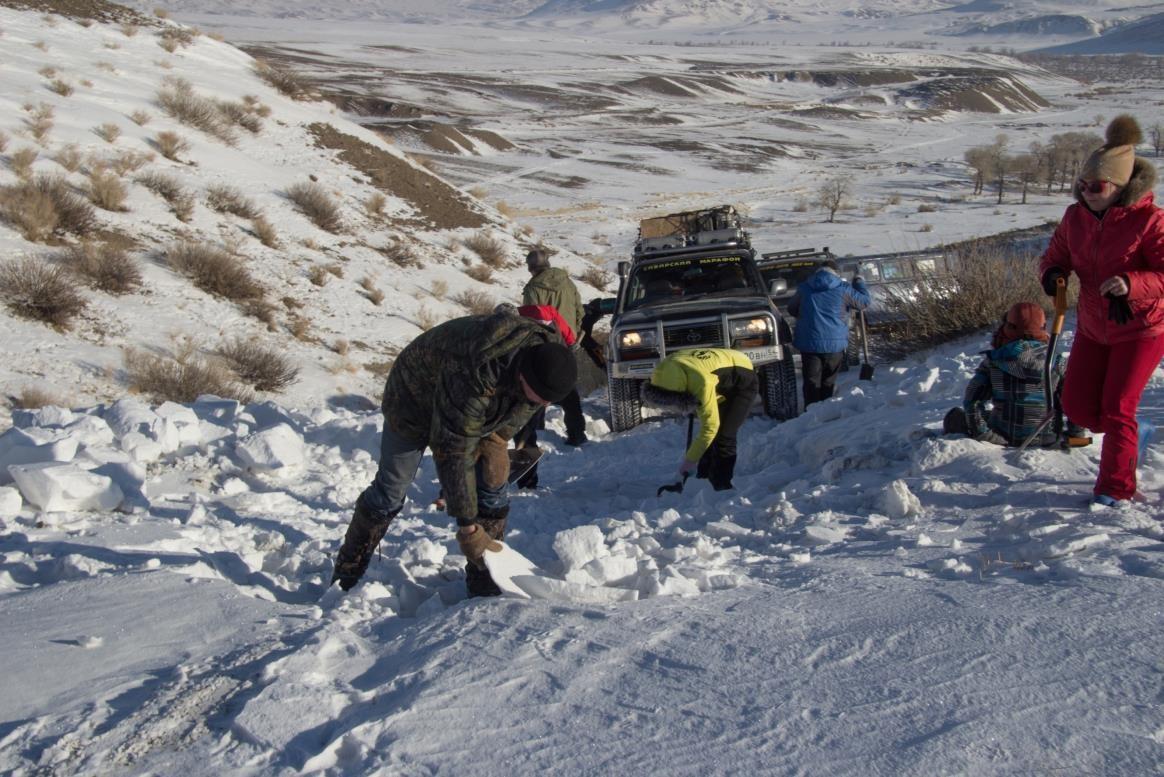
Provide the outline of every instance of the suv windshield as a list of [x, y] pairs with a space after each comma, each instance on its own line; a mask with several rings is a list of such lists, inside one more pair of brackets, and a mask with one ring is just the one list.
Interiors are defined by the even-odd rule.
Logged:
[[633, 309], [644, 306], [679, 301], [709, 294], [758, 294], [740, 256], [718, 256], [714, 257], [678, 258], [649, 264], [643, 263], [636, 267], [629, 280], [625, 309]]
[[760, 271], [766, 285], [770, 285], [771, 281], [775, 279], [784, 279], [787, 284], [787, 291], [779, 296], [784, 297], [789, 297], [795, 294], [799, 284], [805, 281], [815, 273], [822, 265], [821, 261], [805, 261], [788, 262], [772, 267], [761, 267]]

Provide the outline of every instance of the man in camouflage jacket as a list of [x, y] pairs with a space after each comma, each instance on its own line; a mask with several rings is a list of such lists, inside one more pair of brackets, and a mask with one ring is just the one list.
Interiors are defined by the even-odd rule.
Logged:
[[379, 466], [372, 484], [360, 494], [331, 578], [347, 591], [359, 581], [393, 517], [402, 509], [406, 490], [416, 475], [425, 448], [431, 448], [449, 513], [458, 522], [457, 540], [469, 561], [466, 572], [470, 595], [499, 594], [483, 565], [484, 550], [503, 537], [509, 509], [507, 490], [508, 463], [507, 442], [546, 402], [557, 401], [574, 388], [577, 368], [572, 354], [555, 332], [531, 320], [508, 314], [456, 318], [417, 337], [399, 354], [387, 379], [382, 406], [384, 417]]

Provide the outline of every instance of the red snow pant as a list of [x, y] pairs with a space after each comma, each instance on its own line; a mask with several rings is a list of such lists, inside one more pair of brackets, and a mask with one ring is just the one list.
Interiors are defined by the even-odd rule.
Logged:
[[1108, 345], [1103, 345], [1077, 333], [1068, 360], [1061, 401], [1065, 415], [1079, 425], [1104, 434], [1098, 477], [1092, 493], [1119, 499], [1130, 499], [1136, 492], [1138, 428], [1136, 413], [1143, 390], [1164, 355], [1164, 335]]

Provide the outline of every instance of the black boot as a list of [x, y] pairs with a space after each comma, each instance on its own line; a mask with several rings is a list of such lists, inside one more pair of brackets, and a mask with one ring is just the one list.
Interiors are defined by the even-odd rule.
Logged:
[[379, 544], [396, 512], [378, 515], [368, 508], [362, 496], [357, 501], [344, 541], [337, 554], [332, 577], [331, 584], [339, 582], [341, 589], [348, 591], [357, 584], [367, 569], [372, 556]]
[[[503, 593], [493, 580], [488, 570], [480, 568], [472, 562], [468, 562], [466, 566], [466, 587], [470, 598], [492, 596], [499, 596]], [[505, 533], [509, 508], [507, 506], [499, 510], [491, 511], [481, 511], [477, 520], [479, 531], [484, 530], [492, 538], [499, 541], [503, 541]]]
[[735, 454], [730, 456], [718, 456], [713, 459], [710, 469], [709, 475], [709, 479], [715, 491], [729, 490], [733, 488], [732, 480], [736, 458]]

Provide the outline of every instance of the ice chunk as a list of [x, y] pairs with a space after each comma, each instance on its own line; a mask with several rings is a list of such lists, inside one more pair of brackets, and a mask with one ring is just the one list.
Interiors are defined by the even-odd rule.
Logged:
[[18, 514], [22, 506], [23, 501], [20, 493], [17, 489], [10, 487], [0, 487], [0, 517], [13, 517]]
[[912, 492], [904, 481], [899, 479], [887, 484], [876, 500], [879, 511], [893, 518], [902, 518], [917, 514], [921, 511], [921, 503], [919, 498]]
[[63, 430], [33, 427], [26, 429], [12, 428], [0, 435], [0, 483], [11, 483], [12, 479], [9, 473], [9, 466], [16, 465], [49, 462], [62, 462], [71, 461], [75, 456], [78, 445], [77, 439]]
[[61, 427], [71, 424], [76, 420], [77, 416], [73, 411], [65, 408], [53, 406], [48, 406], [34, 409], [17, 409], [12, 412], [12, 420], [13, 426], [21, 428], [38, 427], [50, 428], [55, 427]]
[[843, 542], [846, 537], [846, 530], [826, 525], [817, 524], [806, 526], [804, 533], [804, 542], [814, 545], [824, 545]]
[[553, 542], [553, 549], [563, 563], [565, 571], [581, 568], [594, 559], [608, 555], [602, 531], [599, 527], [592, 525], [586, 525], [558, 532]]
[[133, 431], [125, 434], [120, 438], [119, 442], [123, 450], [135, 461], [141, 463], [147, 463], [155, 461], [163, 455], [164, 451], [162, 444], [143, 433]]
[[156, 409], [157, 415], [170, 423], [176, 430], [180, 446], [200, 446], [203, 441], [200, 420], [195, 412], [188, 406], [166, 401]]
[[87, 448], [97, 446], [111, 445], [115, 439], [113, 431], [102, 418], [91, 415], [84, 415], [62, 429], [78, 440], [80, 444]]
[[211, 395], [200, 395], [190, 407], [200, 420], [212, 423], [219, 426], [230, 427], [234, 425], [240, 409], [240, 402], [230, 399], [224, 399]]
[[270, 428], [254, 433], [238, 443], [235, 451], [246, 467], [254, 471], [269, 472], [294, 470], [302, 466], [306, 460], [305, 443], [298, 433], [287, 424], [279, 424]]
[[[158, 443], [164, 452], [171, 452], [177, 450], [181, 444], [180, 434], [175, 424], [160, 416], [139, 400], [126, 398], [116, 402], [106, 412], [104, 418], [119, 440], [123, 449], [128, 451], [140, 444], [140, 437]], [[130, 437], [130, 445], [126, 444], [126, 437]]]
[[112, 510], [119, 506], [123, 499], [123, 492], [110, 477], [83, 470], [73, 463], [53, 463], [12, 465], [9, 470], [25, 500], [46, 512], [82, 510]]
[[638, 570], [638, 563], [636, 559], [623, 555], [618, 556], [610, 555], [599, 558], [595, 558], [585, 564], [584, 569], [595, 581], [602, 584], [615, 583], [637, 574]]

